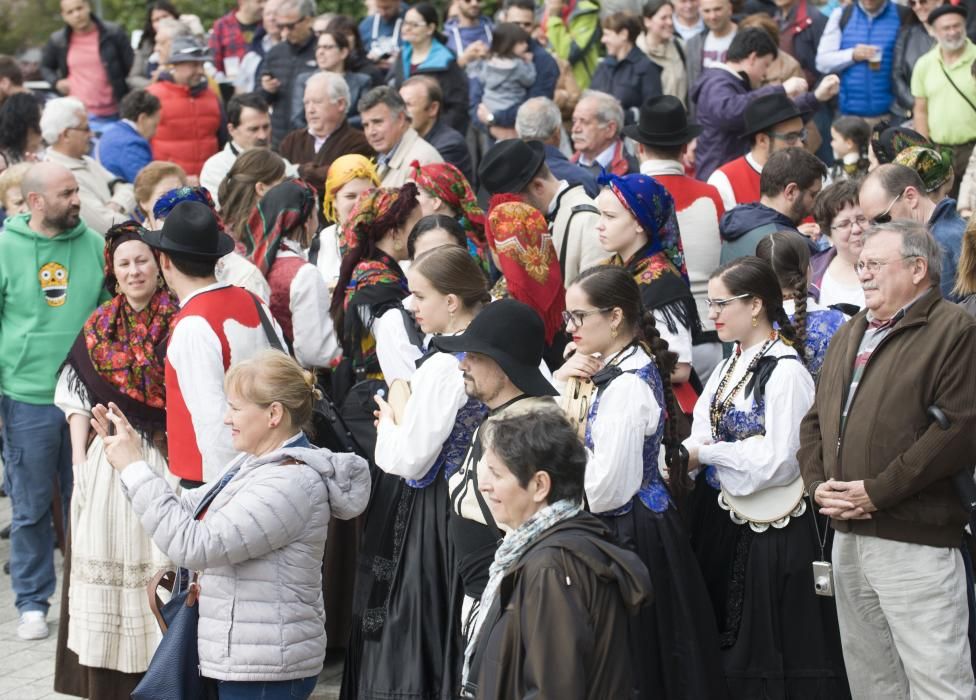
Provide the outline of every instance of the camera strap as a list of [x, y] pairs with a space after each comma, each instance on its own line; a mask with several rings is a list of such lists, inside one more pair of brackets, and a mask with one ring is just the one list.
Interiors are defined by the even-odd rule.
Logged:
[[825, 549], [830, 527], [830, 517], [825, 515], [825, 524], [822, 538], [821, 538], [817, 514], [816, 502], [811, 495], [811, 506], [810, 510], [814, 523], [817, 540], [821, 556], [820, 560], [825, 562]]

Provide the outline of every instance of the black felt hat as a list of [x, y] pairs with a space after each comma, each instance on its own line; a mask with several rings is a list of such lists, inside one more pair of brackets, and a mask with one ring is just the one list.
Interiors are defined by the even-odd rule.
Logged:
[[144, 241], [153, 248], [169, 254], [203, 260], [216, 260], [235, 250], [234, 240], [221, 230], [214, 213], [207, 205], [196, 201], [183, 201], [176, 205], [166, 218], [160, 230], [145, 232]]
[[498, 142], [484, 156], [478, 172], [481, 183], [491, 195], [503, 193], [518, 193], [524, 190], [545, 161], [545, 146], [539, 141], [523, 141], [519, 139], [510, 139]]
[[536, 311], [527, 305], [513, 299], [503, 299], [489, 304], [473, 319], [464, 332], [458, 335], [436, 337], [432, 342], [437, 349], [447, 352], [475, 352], [489, 357], [497, 363], [514, 385], [527, 394], [533, 396], [553, 396], [559, 394], [540, 370], [545, 344], [545, 328], [542, 319]]
[[689, 143], [701, 133], [702, 128], [699, 124], [688, 123], [687, 112], [679, 99], [668, 94], [647, 99], [641, 107], [638, 122], [624, 128], [623, 133], [628, 137], [642, 144], [650, 146], [675, 147]]
[[806, 114], [783, 92], [778, 92], [758, 97], [748, 104], [743, 114], [745, 129], [743, 136], [748, 136], [765, 131], [782, 122], [798, 117], [802, 117]]

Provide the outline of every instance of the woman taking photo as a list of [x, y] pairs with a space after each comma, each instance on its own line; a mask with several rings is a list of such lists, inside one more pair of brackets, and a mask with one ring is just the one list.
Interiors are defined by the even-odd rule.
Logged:
[[756, 256], [770, 265], [778, 278], [783, 296], [783, 306], [796, 332], [795, 348], [802, 348], [801, 359], [816, 382], [831, 338], [848, 317], [841, 311], [821, 307], [816, 301], [808, 298], [810, 254], [805, 241], [793, 232], [785, 231], [774, 233], [760, 240], [756, 250]]
[[488, 272], [488, 258], [485, 234], [485, 216], [469, 183], [462, 173], [451, 163], [441, 163], [422, 165], [416, 160], [410, 164], [413, 171], [412, 179], [418, 185], [418, 197], [424, 217], [434, 214], [446, 214], [455, 218], [465, 231], [469, 253], [478, 261], [484, 271]]
[[[326, 651], [321, 565], [330, 518], [352, 519], [365, 508], [371, 481], [367, 463], [355, 455], [311, 447], [303, 432], [317, 394], [313, 375], [280, 351], [268, 350], [229, 369], [224, 382], [229, 405], [224, 422], [230, 426], [234, 448], [240, 452], [215, 486], [176, 493], [144, 460], [141, 438], [115, 403], [95, 406], [93, 426], [104, 443], [109, 462], [119, 471], [123, 491], [146, 531], [175, 565], [199, 572], [199, 618], [198, 643], [201, 676], [215, 681], [219, 698], [309, 697], [323, 666]], [[110, 423], [118, 434], [109, 436]]]
[[[630, 622], [630, 648], [635, 651], [635, 678], [640, 698], [724, 698], [724, 683], [718, 660], [718, 642], [714, 622], [709, 614], [707, 592], [674, 501], [682, 501], [690, 488], [675, 421], [665, 417], [678, 415], [669, 377], [676, 358], [659, 335], [652, 314], [643, 308], [638, 286], [623, 268], [602, 265], [584, 271], [566, 290], [565, 324], [575, 343], [575, 353], [554, 375], [561, 383], [577, 377], [597, 384], [586, 418], [585, 445], [587, 449], [586, 490], [589, 510], [605, 522], [618, 541], [636, 552], [650, 572], [655, 600]], [[662, 444], [671, 484], [666, 486], [658, 466]]]
[[453, 53], [446, 47], [444, 37], [440, 34], [437, 10], [426, 2], [419, 2], [408, 9], [402, 21], [402, 37], [404, 42], [399, 55], [393, 61], [388, 78], [388, 83], [398, 90], [406, 79], [416, 75], [428, 75], [437, 80], [441, 87], [444, 99], [440, 115], [444, 122], [462, 134], [466, 134], [470, 119], [468, 113], [468, 79], [464, 70], [458, 66]]
[[642, 29], [640, 19], [635, 15], [624, 12], [617, 12], [604, 18], [601, 23], [602, 29], [601, 41], [606, 49], [607, 55], [598, 65], [590, 82], [589, 89], [611, 94], [621, 103], [628, 124], [636, 122], [640, 108], [645, 100], [662, 94], [661, 67], [652, 61], [636, 45]]
[[795, 331], [784, 310], [780, 283], [770, 265], [754, 257], [741, 257], [716, 270], [708, 284], [710, 316], [722, 341], [735, 344], [731, 356], [713, 373], [695, 407], [691, 436], [683, 442], [689, 453], [689, 469], [698, 474], [688, 510], [691, 537], [711, 599], [719, 629], [722, 659], [731, 699], [766, 697], [832, 699], [849, 697], [833, 599], [815, 594], [810, 564], [824, 557], [814, 510], [803, 506], [802, 486], [780, 506], [787, 513], [777, 526], [751, 521], [740, 500], [740, 516], [727, 509], [730, 499], [744, 499], [771, 487], [794, 484], [800, 475], [796, 454], [799, 444], [799, 424], [814, 400], [814, 382], [794, 349]]
[[249, 220], [247, 240], [251, 246], [250, 257], [268, 281], [271, 291], [269, 306], [274, 318], [278, 321], [290, 350], [299, 364], [309, 369], [330, 367], [340, 357], [341, 351], [328, 309], [328, 290], [317, 269], [306, 260], [305, 253], [318, 227], [318, 211], [314, 189], [307, 183], [298, 179], [284, 181], [271, 189], [255, 207]]
[[669, 0], [649, 0], [644, 6], [642, 11], [644, 32], [637, 42], [637, 46], [645, 52], [650, 60], [661, 69], [661, 79], [662, 94], [676, 96], [683, 104], [687, 104], [688, 82], [684, 52], [675, 36], [673, 17], [674, 13], [673, 6]]
[[478, 467], [479, 486], [495, 521], [510, 531], [497, 550], [481, 601], [473, 640], [466, 650], [462, 697], [495, 700], [530, 697], [603, 699], [633, 697], [633, 670], [640, 661], [632, 656], [627, 636], [628, 621], [652, 594], [647, 571], [634, 554], [609, 542], [610, 532], [598, 519], [582, 510], [586, 453], [563, 415], [554, 407], [525, 414], [493, 417], [482, 431], [486, 455]]
[[59, 692], [91, 698], [128, 698], [145, 672], [159, 640], [158, 626], [145, 600], [145, 587], [155, 572], [169, 563], [141, 526], [122, 494], [119, 478], [109, 464], [101, 437], [91, 439], [91, 406], [112, 401], [124, 407], [140, 437], [140, 457], [158, 477], [166, 475], [164, 366], [160, 353], [180, 304], [163, 284], [152, 249], [142, 241], [143, 229], [133, 222], [113, 226], [106, 234], [105, 259], [105, 289], [114, 296], [93, 312], [74, 343], [56, 388], [55, 403], [66, 415], [70, 429], [74, 483], [71, 500], [70, 542], [62, 587], [62, 615], [59, 630], [56, 688]]
[[338, 279], [343, 256], [349, 250], [342, 232], [359, 197], [365, 191], [379, 186], [380, 182], [375, 165], [370, 159], [358, 154], [347, 154], [336, 159], [329, 168], [325, 182], [325, 189], [323, 197], [323, 210], [325, 219], [331, 223], [319, 233], [309, 253], [309, 260], [318, 267], [330, 290], [333, 290]]
[[[396, 533], [399, 516], [390, 522], [395, 528], [386, 534], [393, 543], [392, 559], [397, 564], [386, 594], [385, 622], [377, 640], [365, 643], [360, 663], [364, 673], [359, 685], [364, 697], [386, 697], [407, 693], [422, 697], [434, 697], [457, 688], [459, 679], [455, 676], [462, 650], [460, 632], [455, 622], [461, 611], [452, 609], [461, 596], [455, 589], [447, 531], [450, 505], [447, 480], [460, 468], [475, 429], [483, 420], [488, 410], [482, 403], [467, 396], [459, 361], [464, 356], [436, 351], [426, 357], [411, 379], [411, 394], [398, 421], [389, 404], [377, 396], [378, 429], [375, 462], [388, 478], [400, 478], [407, 486], [398, 503], [389, 503], [388, 508], [400, 508], [407, 519], [401, 536]], [[486, 280], [465, 250], [448, 245], [428, 252], [411, 264], [408, 277], [417, 322], [424, 334], [452, 335], [462, 332], [490, 299]], [[375, 500], [371, 510], [381, 505]]]
[[863, 234], [870, 224], [862, 213], [859, 204], [859, 189], [857, 183], [849, 180], [841, 180], [821, 190], [815, 201], [813, 215], [822, 232], [826, 233], [832, 244], [830, 248], [812, 257], [810, 269], [810, 297], [822, 307], [831, 307], [838, 304], [850, 305], [849, 316], [864, 306], [864, 293], [855, 269], [863, 244]]

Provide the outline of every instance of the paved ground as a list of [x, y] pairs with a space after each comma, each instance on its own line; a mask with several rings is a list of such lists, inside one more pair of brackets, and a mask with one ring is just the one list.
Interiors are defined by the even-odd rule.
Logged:
[[[65, 699], [74, 697], [57, 693], [53, 691], [57, 629], [60, 613], [60, 584], [54, 596], [48, 618], [51, 634], [46, 640], [27, 642], [20, 640], [16, 634], [18, 616], [15, 608], [9, 578], [0, 571], [0, 700], [14, 700]], [[313, 700], [337, 700], [343, 663], [338, 659], [328, 661], [312, 696]], [[10, 498], [0, 498], [0, 527], [10, 522]], [[0, 540], [0, 563], [9, 560], [10, 545], [8, 540]], [[56, 570], [60, 578], [62, 563], [60, 552], [55, 552]]]

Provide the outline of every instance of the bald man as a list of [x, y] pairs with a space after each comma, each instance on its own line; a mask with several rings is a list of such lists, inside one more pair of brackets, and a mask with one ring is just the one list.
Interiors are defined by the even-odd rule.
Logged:
[[[65, 415], [54, 403], [59, 369], [82, 326], [105, 295], [103, 288], [103, 238], [81, 220], [78, 182], [67, 168], [53, 163], [34, 164], [24, 177], [21, 188], [30, 211], [7, 219], [0, 240], [0, 289], [5, 290], [0, 306], [0, 416], [2, 420], [4, 470], [12, 507], [10, 575], [20, 619], [16, 634], [24, 641], [48, 637], [46, 615], [56, 582], [53, 555], [52, 501], [56, 479], [66, 520], [72, 487], [72, 447]], [[85, 459], [83, 448], [75, 459]]]

